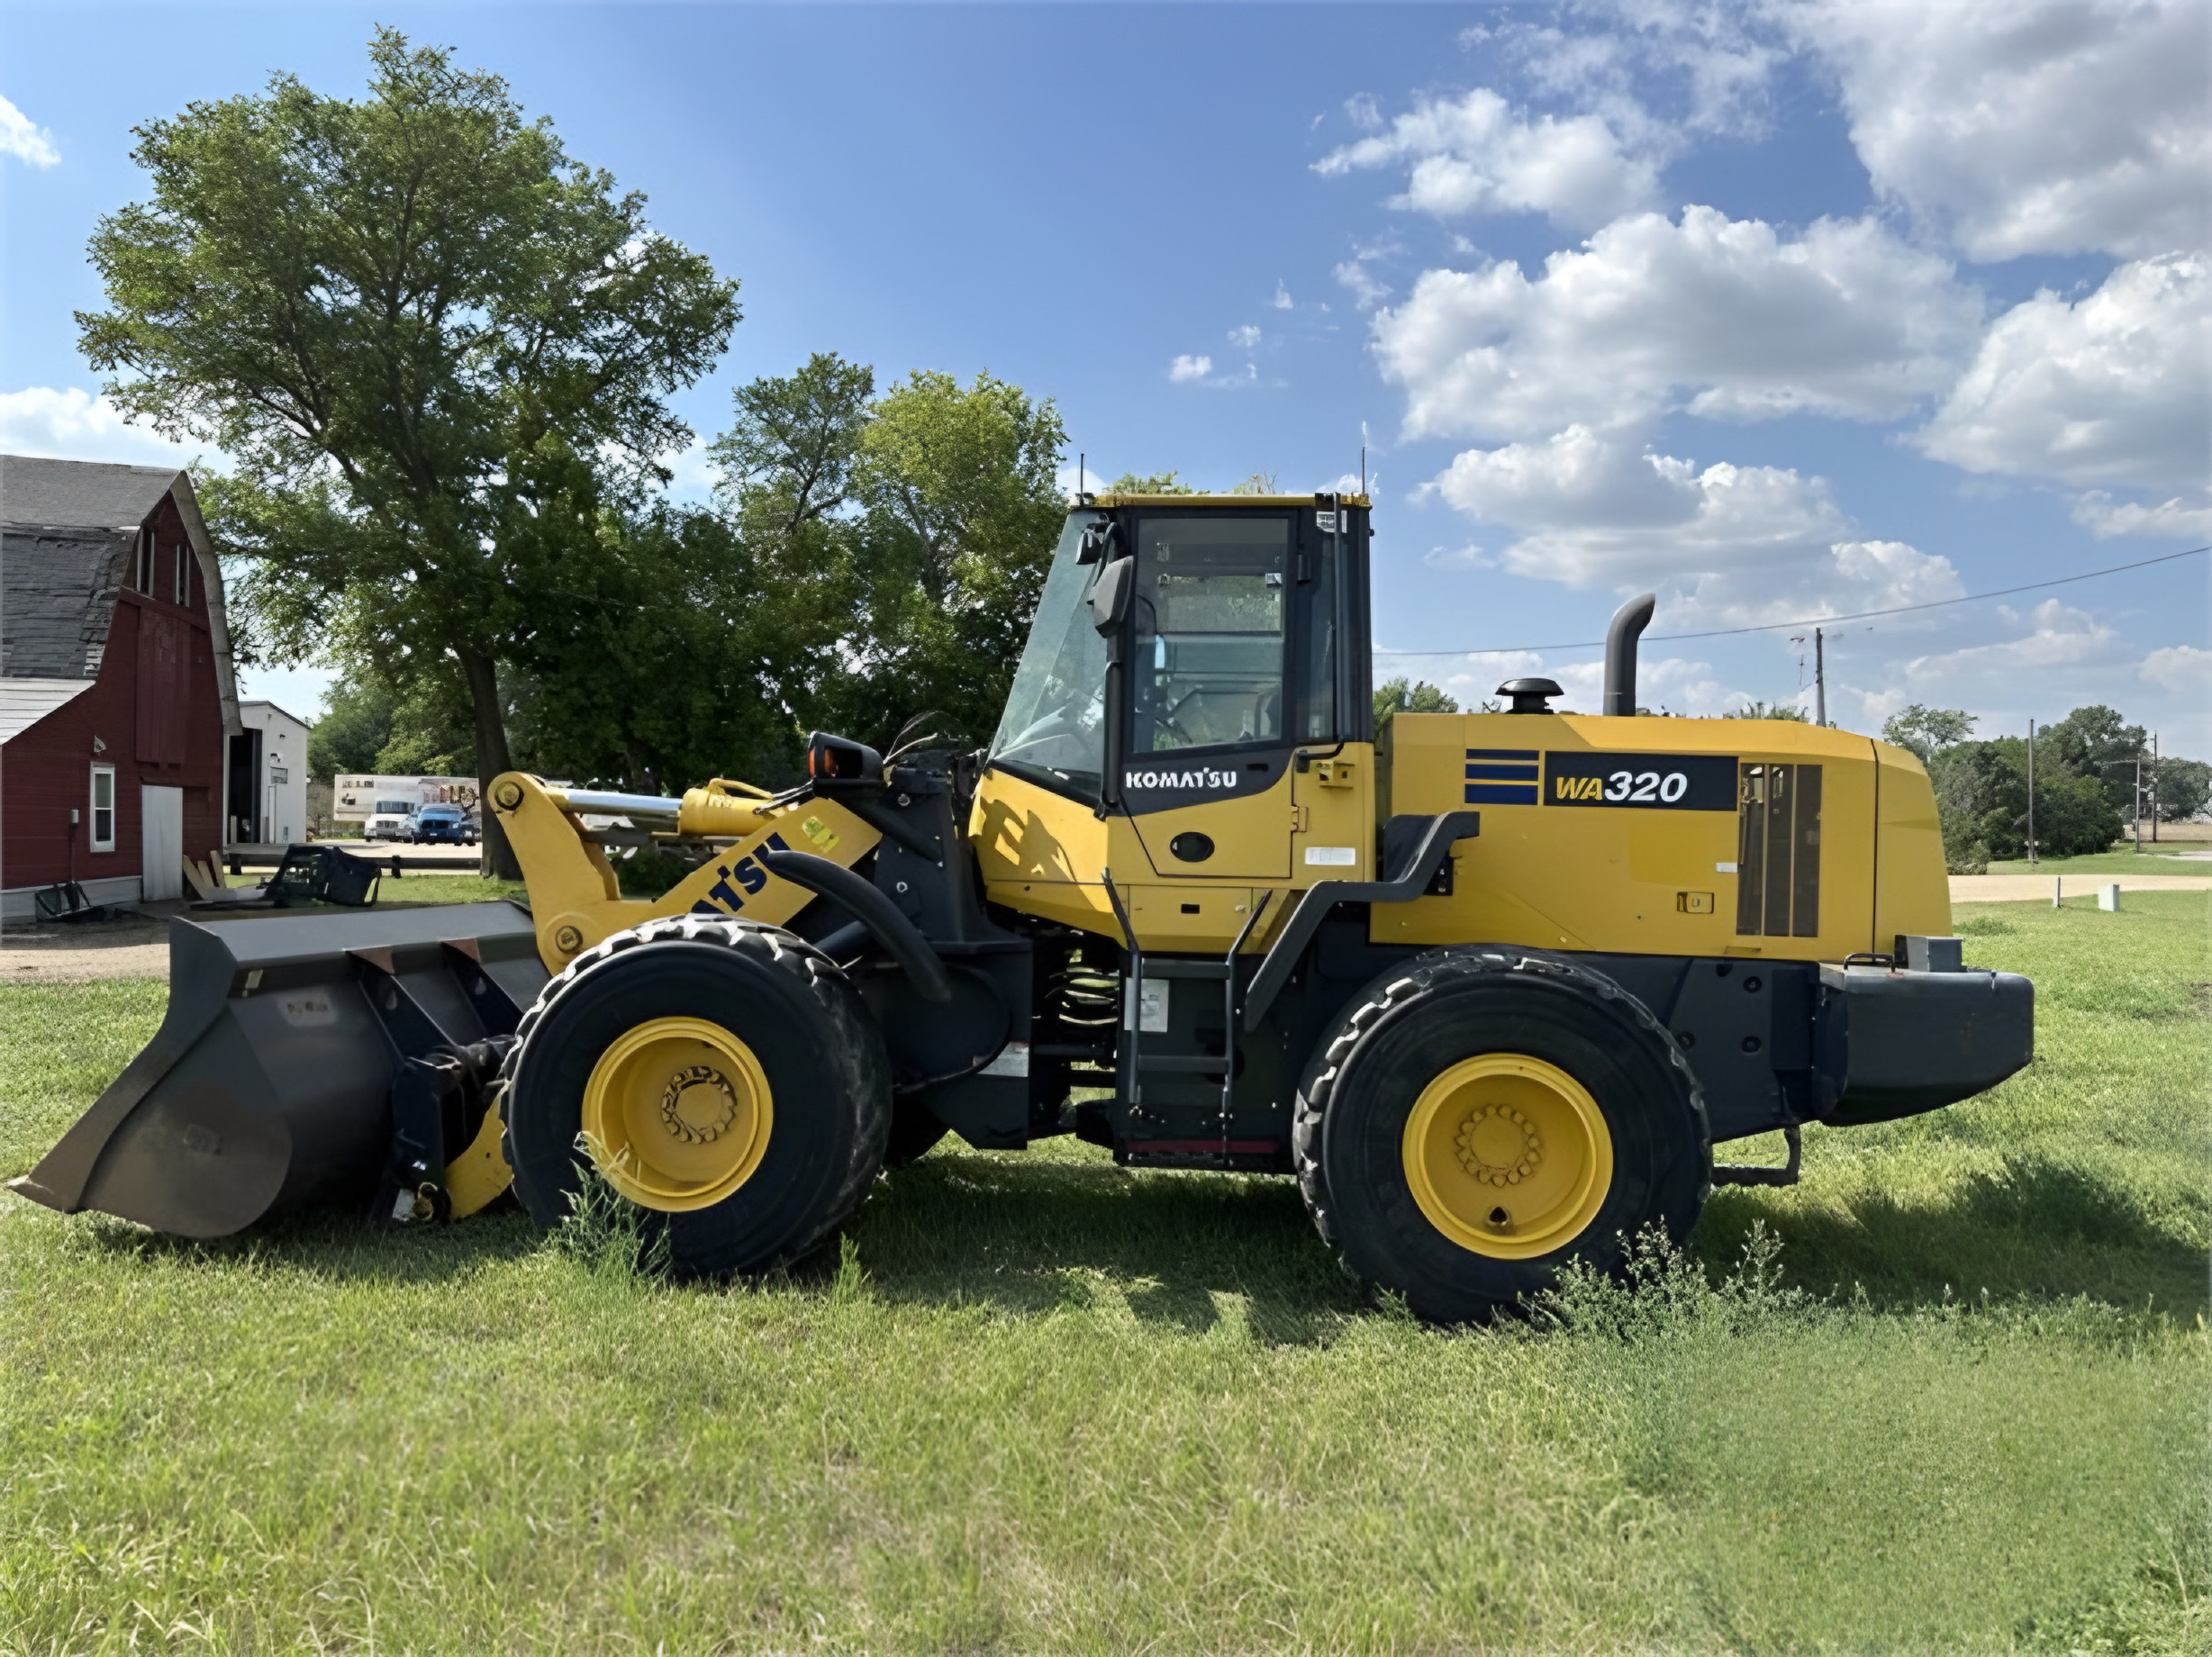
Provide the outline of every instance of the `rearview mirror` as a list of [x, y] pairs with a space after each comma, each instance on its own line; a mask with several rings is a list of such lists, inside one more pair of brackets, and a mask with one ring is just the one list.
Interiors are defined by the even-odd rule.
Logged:
[[1108, 564], [1100, 574], [1089, 596], [1095, 630], [1103, 635], [1117, 631], [1129, 618], [1135, 593], [1135, 559], [1123, 557]]

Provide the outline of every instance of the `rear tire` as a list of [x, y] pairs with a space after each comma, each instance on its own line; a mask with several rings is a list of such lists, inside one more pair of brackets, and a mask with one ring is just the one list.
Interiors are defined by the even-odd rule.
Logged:
[[1654, 1222], [1676, 1243], [1689, 1236], [1710, 1188], [1709, 1130], [1699, 1086], [1665, 1029], [1641, 1003], [1601, 974], [1570, 962], [1505, 949], [1452, 949], [1425, 955], [1375, 979], [1328, 1030], [1301, 1086], [1293, 1123], [1293, 1162], [1316, 1228], [1357, 1275], [1401, 1292], [1421, 1317], [1446, 1322], [1488, 1317], [1551, 1286], [1570, 1260], [1618, 1272], [1633, 1236]]
[[[567, 1216], [592, 1157], [580, 1142], [591, 1094], [594, 1118], [607, 1126], [608, 1076], [621, 1080], [624, 1052], [643, 1053], [630, 1063], [649, 1069], [656, 1030], [673, 1042], [705, 1037], [704, 1057], [731, 1072], [735, 1083], [711, 1077], [705, 1098], [736, 1098], [745, 1112], [687, 1133], [671, 1104], [647, 1109], [637, 1144], [648, 1160], [663, 1151], [673, 1164], [729, 1127], [750, 1146], [690, 1195], [660, 1202], [635, 1159], [606, 1173], [649, 1236], [666, 1235], [672, 1268], [684, 1276], [765, 1270], [807, 1254], [857, 1212], [882, 1164], [891, 1118], [890, 1071], [878, 1030], [841, 968], [790, 932], [754, 923], [688, 917], [649, 923], [610, 937], [582, 955], [548, 984], [523, 1019], [509, 1063], [507, 1153], [518, 1194], [539, 1225], [555, 1226]], [[666, 1098], [692, 1111], [694, 1066], [669, 1082]], [[648, 1074], [639, 1084], [651, 1096], [658, 1080]], [[656, 1129], [672, 1139], [657, 1151]]]

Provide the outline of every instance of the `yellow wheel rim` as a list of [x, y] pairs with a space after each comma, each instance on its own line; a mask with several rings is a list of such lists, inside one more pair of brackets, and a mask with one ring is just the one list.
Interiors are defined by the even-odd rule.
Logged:
[[759, 1166], [772, 1132], [771, 1093], [765, 1073], [749, 1047], [720, 1025], [694, 1018], [660, 1018], [638, 1025], [608, 1047], [594, 1066], [585, 1088], [581, 1127], [602, 1174], [624, 1196], [647, 1208], [671, 1212], [700, 1209], [721, 1201], [740, 1187]]
[[1517, 1054], [1489, 1054], [1461, 1061], [1437, 1076], [1419, 1095], [1407, 1121], [1401, 1145], [1406, 1178], [1420, 1210], [1445, 1236], [1471, 1252], [1499, 1259], [1524, 1259], [1549, 1254], [1571, 1242], [1591, 1223], [1609, 1190], [1613, 1162], [1609, 1131], [1593, 1097], [1570, 1075], [1545, 1061]]

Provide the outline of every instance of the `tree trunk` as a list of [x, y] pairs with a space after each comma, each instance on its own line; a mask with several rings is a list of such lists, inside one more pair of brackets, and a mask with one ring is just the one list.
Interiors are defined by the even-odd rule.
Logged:
[[507, 880], [521, 879], [521, 868], [499, 819], [490, 804], [491, 781], [512, 767], [499, 696], [495, 663], [466, 645], [456, 649], [471, 694], [483, 845], [480, 869], [485, 876]]

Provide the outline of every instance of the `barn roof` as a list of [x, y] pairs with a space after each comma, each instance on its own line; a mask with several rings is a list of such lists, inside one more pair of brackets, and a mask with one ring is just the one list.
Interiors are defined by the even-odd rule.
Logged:
[[0, 678], [89, 682], [98, 675], [117, 597], [126, 577], [135, 533], [168, 497], [175, 500], [203, 577], [226, 733], [236, 734], [240, 728], [221, 571], [188, 475], [177, 468], [0, 455]]
[[0, 455], [0, 521], [9, 526], [96, 530], [124, 533], [134, 532], [173, 489], [179, 469]]
[[5, 593], [0, 594], [0, 677], [91, 680], [97, 676], [119, 590], [132, 546], [131, 536], [57, 530], [29, 531], [9, 524], [0, 534], [0, 565], [5, 565]]

